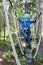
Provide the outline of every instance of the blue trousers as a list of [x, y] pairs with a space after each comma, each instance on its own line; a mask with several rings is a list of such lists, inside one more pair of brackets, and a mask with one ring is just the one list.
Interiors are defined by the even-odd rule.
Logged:
[[25, 40], [28, 45], [28, 48], [31, 49], [31, 42], [30, 37], [31, 33], [30, 29], [26, 29], [24, 30], [23, 28], [22, 33], [23, 35]]

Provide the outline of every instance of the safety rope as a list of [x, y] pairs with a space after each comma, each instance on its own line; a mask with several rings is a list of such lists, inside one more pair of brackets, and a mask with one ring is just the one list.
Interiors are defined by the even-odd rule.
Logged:
[[[16, 19], [15, 21], [16, 17], [15, 14], [15, 10], [13, 6], [11, 1], [9, 0], [10, 3], [12, 8], [12, 15], [13, 17], [15, 30], [18, 41], [18, 42], [22, 55], [24, 55], [23, 49], [21, 44], [22, 44], [21, 40], [18, 36], [18, 32], [16, 26], [16, 21], [15, 23]], [[19, 23], [17, 27], [18, 27], [19, 30]], [[20, 32], [19, 35], [20, 37]], [[18, 23], [18, 22], [17, 21], [17, 23]]]
[[41, 35], [40, 33], [38, 45], [35, 53], [33, 58], [35, 58], [38, 52], [41, 41]]
[[[13, 17], [14, 21], [14, 25], [16, 34], [18, 41], [18, 42], [22, 55], [24, 55], [22, 45], [21, 46], [22, 42], [21, 44], [21, 39], [19, 39], [16, 27], [16, 22], [15, 24], [16, 19], [15, 21], [15, 15], [14, 14], [16, 13], [12, 12]], [[19, 35], [20, 37], [20, 32]], [[18, 25], [18, 27], [19, 27], [19, 26]]]

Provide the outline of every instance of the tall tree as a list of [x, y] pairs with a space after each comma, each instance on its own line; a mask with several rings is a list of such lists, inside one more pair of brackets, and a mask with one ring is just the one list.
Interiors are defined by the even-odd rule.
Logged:
[[6, 23], [8, 30], [10, 40], [13, 51], [14, 55], [17, 65], [21, 65], [19, 59], [18, 58], [18, 54], [17, 56], [16, 50], [14, 44], [11, 33], [10, 28], [8, 15], [8, 10], [7, 6], [8, 8], [7, 0], [3, 0], [4, 11], [5, 13]]
[[[39, 25], [39, 29], [43, 34], [43, 1], [41, 0], [40, 1], [40, 10], [42, 11], [42, 15], [41, 18], [42, 20], [41, 19]], [[40, 48], [39, 49], [38, 56], [39, 56], [43, 58], [43, 40], [41, 40]], [[40, 30], [40, 28], [41, 28], [41, 29]], [[42, 36], [42, 38], [43, 38], [43, 37]]]

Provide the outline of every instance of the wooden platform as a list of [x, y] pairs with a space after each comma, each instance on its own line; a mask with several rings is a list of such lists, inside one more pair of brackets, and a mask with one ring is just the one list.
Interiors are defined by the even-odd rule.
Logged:
[[[22, 2], [21, 5], [24, 5], [25, 3], [26, 2]], [[30, 3], [34, 3], [31, 1], [29, 1], [28, 4]]]
[[[40, 38], [38, 37], [30, 37], [31, 40], [38, 39]], [[20, 37], [18, 38], [24, 39], [24, 37]]]

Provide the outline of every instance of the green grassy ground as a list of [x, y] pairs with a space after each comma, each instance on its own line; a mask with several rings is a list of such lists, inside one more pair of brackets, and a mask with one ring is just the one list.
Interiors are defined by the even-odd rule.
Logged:
[[[7, 45], [8, 46], [6, 50], [3, 54], [3, 58], [7, 59], [8, 60], [12, 60], [13, 59], [14, 61], [14, 57], [11, 45], [10, 46], [9, 42], [10, 44], [8, 36], [6, 36], [6, 41], [1, 40], [0, 43], [0, 48], [1, 48]], [[18, 55], [22, 65], [26, 65], [25, 61], [26, 63], [26, 60], [24, 56], [23, 57], [18, 46], [17, 42], [17, 38], [15, 34], [13, 34], [14, 46], [15, 44], [16, 50]], [[43, 65], [42, 61], [43, 63], [43, 59], [39, 57], [37, 57], [36, 60], [41, 63], [41, 65]], [[33, 47], [36, 48], [37, 46], [37, 44], [34, 44]], [[15, 62], [14, 65], [16, 65]]]

